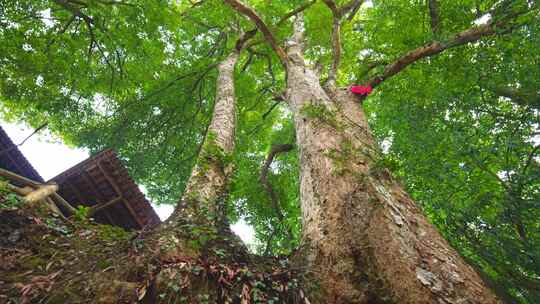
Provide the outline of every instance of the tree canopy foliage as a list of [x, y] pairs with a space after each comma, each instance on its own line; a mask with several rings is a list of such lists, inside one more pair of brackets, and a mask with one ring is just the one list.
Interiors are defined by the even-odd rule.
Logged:
[[[540, 23], [536, 1], [507, 1], [479, 0], [438, 1], [438, 7], [429, 6], [434, 1], [366, 1], [341, 24], [342, 55], [337, 82], [339, 86], [362, 84], [385, 72], [387, 65], [407, 52], [431, 41], [450, 43], [456, 34], [476, 24], [496, 23], [495, 34], [418, 61], [379, 86], [363, 103], [384, 155], [379, 166], [392, 169], [445, 237], [498, 288], [503, 297], [519, 303], [540, 302], [540, 48]], [[0, 1], [0, 105], [5, 117], [35, 126], [48, 122], [50, 129], [71, 145], [89, 148], [93, 153], [109, 147], [118, 151], [135, 178], [158, 204], [176, 203], [182, 192], [211, 120], [215, 92], [216, 64], [231, 52], [240, 34], [254, 29], [253, 25], [221, 1], [69, 0], [4, 1]], [[259, 31], [241, 54], [235, 81], [238, 103], [237, 146], [233, 161], [237, 169], [229, 199], [231, 221], [244, 217], [256, 230], [261, 252], [285, 255], [296, 247], [301, 227], [298, 188], [298, 160], [296, 149], [275, 155], [267, 177], [278, 197], [278, 209], [260, 181], [261, 171], [271, 149], [278, 144], [294, 144], [294, 125], [282, 98], [286, 76], [280, 60]], [[306, 57], [328, 78], [334, 58], [332, 50], [332, 11], [321, 1], [251, 1], [244, 1], [259, 13], [278, 40], [286, 42], [292, 31], [291, 18], [282, 18], [298, 8], [305, 8], [307, 42]], [[350, 1], [335, 1], [340, 6]]]

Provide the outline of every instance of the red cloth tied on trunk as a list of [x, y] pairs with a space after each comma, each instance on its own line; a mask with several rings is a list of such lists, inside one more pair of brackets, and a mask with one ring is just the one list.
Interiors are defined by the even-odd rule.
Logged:
[[350, 89], [350, 91], [356, 94], [363, 95], [368, 95], [372, 92], [372, 88], [370, 85], [366, 86], [359, 85], [357, 86], [352, 86]]

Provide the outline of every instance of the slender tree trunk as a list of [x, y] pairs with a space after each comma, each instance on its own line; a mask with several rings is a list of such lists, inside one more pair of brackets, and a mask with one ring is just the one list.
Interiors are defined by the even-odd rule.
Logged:
[[[234, 71], [240, 50], [236, 49], [218, 65], [217, 88], [213, 115], [195, 165], [193, 169], [185, 190], [172, 215], [159, 228], [154, 230], [148, 238], [154, 241], [148, 248], [152, 255], [163, 261], [175, 260], [182, 256], [188, 256], [196, 260], [210, 251], [214, 251], [219, 247], [224, 247], [223, 251], [233, 260], [245, 260], [248, 254], [247, 250], [241, 241], [230, 229], [226, 215], [226, 203], [230, 179], [233, 169], [231, 156], [234, 149], [236, 120], [236, 101], [234, 89]], [[224, 240], [231, 241], [230, 246], [221, 246]]]
[[236, 101], [234, 89], [234, 74], [235, 66], [239, 56], [239, 51], [235, 50], [218, 65], [218, 73], [216, 99], [212, 120], [207, 133], [195, 166], [189, 179], [181, 201], [176, 208], [173, 218], [190, 216], [195, 217], [213, 217], [220, 221], [224, 220], [224, 203], [226, 198], [229, 179], [232, 172], [231, 155], [234, 149], [236, 120]]
[[354, 96], [344, 89], [328, 94], [321, 86], [315, 71], [304, 64], [302, 49], [302, 21], [296, 21], [295, 34], [288, 50], [288, 70], [287, 95], [294, 118], [300, 157], [300, 191], [303, 222], [302, 246], [300, 255], [308, 274], [320, 283], [318, 303], [376, 303], [390, 301], [396, 303], [496, 303], [497, 300], [478, 275], [441, 236], [399, 184], [393, 180], [388, 171], [378, 166], [377, 158], [379, 154], [364, 115]]
[[[236, 116], [236, 100], [234, 88], [234, 73], [241, 47], [234, 51], [218, 65], [217, 87], [213, 115], [196, 162], [183, 195], [170, 218], [146, 238], [147, 254], [162, 265], [173, 265], [162, 268], [156, 272], [149, 303], [155, 303], [157, 295], [178, 283], [179, 278], [185, 278], [183, 269], [176, 267], [176, 263], [190, 263], [195, 264], [210, 260], [219, 261], [224, 264], [249, 263], [249, 252], [242, 242], [230, 229], [226, 214], [226, 204], [230, 179], [233, 173], [232, 158], [235, 140]], [[191, 278], [189, 290], [183, 291], [195, 296], [207, 295], [209, 301], [220, 299], [219, 282], [207, 281]]]

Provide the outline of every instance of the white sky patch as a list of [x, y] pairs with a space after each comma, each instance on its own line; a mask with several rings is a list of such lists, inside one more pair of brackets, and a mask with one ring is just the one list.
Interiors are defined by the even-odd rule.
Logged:
[[25, 51], [30, 52], [34, 50], [32, 46], [30, 44], [26, 43], [22, 45], [22, 49]]
[[164, 221], [169, 218], [169, 216], [173, 213], [174, 209], [174, 206], [172, 205], [160, 204], [162, 205], [152, 204], [153, 207], [157, 214], [160, 218], [163, 222]]
[[272, 130], [274, 131], [278, 131], [283, 129], [283, 124], [279, 122], [276, 122], [276, 123], [272, 125]]
[[239, 221], [232, 225], [231, 226], [232, 231], [236, 233], [242, 240], [245, 244], [250, 245], [252, 245], [256, 243], [255, 234], [255, 232], [252, 226], [248, 225], [246, 221], [244, 219], [240, 219]]
[[449, 110], [446, 110], [445, 113], [445, 118], [444, 116], [445, 121], [450, 121], [451, 115], [449, 114], [451, 114]]
[[[33, 136], [24, 143], [19, 149], [37, 171], [46, 181], [54, 177], [85, 160], [89, 157], [88, 151], [84, 149], [67, 147], [61, 140], [54, 137], [45, 131], [41, 131], [40, 133]], [[19, 144], [27, 137], [34, 132], [34, 130], [22, 124], [7, 123], [1, 118], [0, 123], [2, 127], [15, 144]], [[254, 228], [250, 226], [243, 219], [231, 226], [231, 228], [248, 246], [256, 243]], [[167, 219], [172, 213], [174, 209], [173, 205], [160, 204], [162, 205], [151, 204], [161, 220]], [[140, 185], [141, 192], [146, 193], [146, 189]]]
[[107, 97], [104, 95], [99, 93], [95, 93], [93, 97], [92, 102], [92, 109], [97, 113], [104, 116], [108, 116], [110, 113], [109, 104], [107, 101]]
[[154, 116], [158, 116], [162, 114], [162, 112], [160, 108], [156, 106], [155, 105], [152, 109], [152, 113]]
[[70, 92], [70, 89], [69, 88], [64, 86], [65, 87], [61, 87], [60, 92], [63, 96], [68, 96]]
[[393, 140], [395, 135], [396, 134], [392, 131], [389, 132], [389, 137], [384, 138], [380, 144], [381, 148], [383, 154], [388, 154], [393, 143]]
[[480, 25], [487, 24], [491, 19], [492, 15], [488, 13], [486, 14], [485, 14], [472, 22], [476, 25]]
[[[533, 124], [533, 129], [534, 135], [529, 139], [529, 143], [530, 141], [534, 146], [540, 145], [540, 124]], [[540, 113], [540, 111], [536, 111], [537, 113], [535, 114], [539, 115]]]
[[137, 35], [138, 38], [141, 39], [146, 39], [148, 38], [148, 34], [145, 32], [138, 32]]
[[44, 84], [44, 79], [42, 75], [38, 75], [36, 78], [36, 82], [35, 82], [37, 86], [42, 87]]
[[269, 168], [272, 173], [272, 174], [277, 175], [281, 172], [280, 167], [281, 169], [281, 161], [276, 159], [274, 159], [272, 163], [271, 163]]
[[392, 140], [388, 138], [385, 138], [381, 143], [381, 147], [383, 155], [384, 154], [388, 154], [392, 145]]
[[501, 180], [506, 181], [508, 181], [509, 180], [511, 176], [515, 174], [515, 171], [511, 170], [512, 171], [507, 171], [503, 170], [498, 172], [497, 171], [497, 175]]
[[52, 17], [51, 13], [51, 9], [45, 9], [47, 10], [40, 11], [39, 14], [41, 15], [41, 19], [47, 28], [53, 28], [56, 23], [56, 22]]
[[371, 49], [363, 49], [358, 52], [359, 57], [362, 59], [369, 57], [373, 52], [373, 50]]
[[[69, 148], [46, 132], [42, 131], [37, 135], [34, 135], [27, 141], [19, 149], [28, 160], [43, 178], [47, 180], [54, 177], [89, 157], [89, 153], [83, 149], [79, 149]], [[18, 144], [31, 134], [34, 130], [21, 124], [15, 124], [7, 123], [2, 120], [1, 125], [14, 143]]]

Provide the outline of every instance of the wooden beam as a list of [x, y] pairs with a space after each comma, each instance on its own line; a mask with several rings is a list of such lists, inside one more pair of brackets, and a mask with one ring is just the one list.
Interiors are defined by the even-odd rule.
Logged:
[[88, 216], [92, 216], [96, 214], [97, 212], [101, 211], [106, 208], [117, 203], [122, 201], [124, 199], [121, 197], [117, 197], [107, 202], [101, 203], [92, 207], [88, 213]]
[[1, 176], [8, 179], [12, 181], [18, 182], [27, 186], [32, 186], [30, 187], [36, 188], [40, 187], [42, 184], [40, 183], [10, 171], [0, 168], [0, 176]]
[[63, 207], [68, 210], [68, 216], [75, 214], [76, 210], [72, 205], [67, 202], [64, 198], [57, 193], [53, 193], [51, 197], [52, 200], [57, 204]]
[[[37, 189], [43, 185], [43, 184], [17, 174], [8, 170], [2, 169], [0, 167], [0, 176], [16, 182], [20, 183], [34, 189]], [[77, 210], [73, 206], [66, 201], [56, 192], [58, 189], [50, 195], [54, 202], [68, 210], [69, 213], [73, 214]], [[18, 194], [23, 195], [28, 195], [30, 191], [24, 188], [19, 188], [22, 192], [15, 190]]]
[[7, 183], [6, 187], [11, 191], [15, 192], [16, 193], [21, 196], [24, 196], [32, 192], [32, 188], [26, 187], [22, 188], [12, 185], [8, 183]]
[[[122, 191], [114, 181], [113, 179], [102, 166], [102, 161], [98, 161], [97, 163], [98, 167], [108, 181], [116, 192], [118, 196], [122, 197]], [[145, 226], [144, 225], [128, 202], [124, 199], [123, 201], [125, 206], [134, 219], [135, 221], [139, 226], [139, 228], [143, 228]]]
[[53, 212], [57, 214], [64, 220], [66, 219], [64, 215], [63, 215], [61, 211], [53, 200], [52, 197], [52, 195], [45, 200], [50, 207], [53, 211]]

